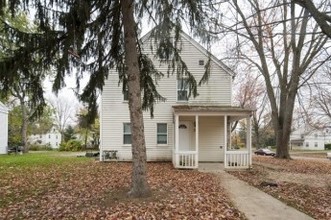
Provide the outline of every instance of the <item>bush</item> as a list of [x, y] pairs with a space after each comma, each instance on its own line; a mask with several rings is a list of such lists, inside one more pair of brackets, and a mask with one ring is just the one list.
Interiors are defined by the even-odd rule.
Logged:
[[59, 149], [59, 151], [81, 151], [82, 149], [82, 144], [81, 142], [77, 140], [72, 139], [70, 140], [65, 143], [61, 143]]
[[329, 144], [325, 144], [325, 150], [331, 150], [331, 143], [327, 143]]
[[53, 149], [50, 145], [50, 144], [41, 145], [33, 144], [34, 145], [30, 145], [29, 148], [30, 151], [52, 151]]

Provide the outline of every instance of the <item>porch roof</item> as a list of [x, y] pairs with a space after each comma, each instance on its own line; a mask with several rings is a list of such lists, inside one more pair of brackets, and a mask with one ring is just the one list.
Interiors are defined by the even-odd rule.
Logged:
[[202, 105], [176, 105], [172, 107], [175, 114], [183, 114], [187, 113], [200, 114], [212, 114], [234, 116], [249, 116], [252, 114], [253, 110], [234, 106], [222, 106]]

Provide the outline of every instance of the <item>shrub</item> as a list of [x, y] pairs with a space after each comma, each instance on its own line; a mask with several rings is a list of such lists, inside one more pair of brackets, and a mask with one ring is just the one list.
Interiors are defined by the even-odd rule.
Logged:
[[62, 143], [60, 144], [59, 151], [81, 151], [82, 149], [82, 144], [81, 142], [77, 140], [72, 139], [64, 143]]
[[327, 143], [329, 144], [325, 144], [325, 150], [331, 150], [331, 143]]
[[29, 147], [30, 152], [31, 151], [50, 151], [54, 149], [50, 146], [50, 144], [41, 145], [35, 144], [31, 145]]

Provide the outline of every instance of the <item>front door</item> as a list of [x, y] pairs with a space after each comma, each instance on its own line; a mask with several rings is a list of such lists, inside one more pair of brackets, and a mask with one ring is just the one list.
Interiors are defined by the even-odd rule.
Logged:
[[190, 149], [190, 122], [186, 121], [181, 121], [179, 124], [179, 151], [189, 151]]

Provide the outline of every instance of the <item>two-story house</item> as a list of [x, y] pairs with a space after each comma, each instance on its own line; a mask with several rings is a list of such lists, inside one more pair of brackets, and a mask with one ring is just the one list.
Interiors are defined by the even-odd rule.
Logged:
[[327, 144], [331, 143], [331, 129], [330, 127], [320, 128], [321, 129], [314, 128], [310, 126], [304, 126], [292, 132], [290, 136], [290, 148], [294, 150], [324, 150], [325, 148], [325, 144]]
[[41, 145], [48, 145], [52, 148], [54, 149], [58, 149], [60, 145], [62, 136], [58, 129], [54, 126], [49, 129], [48, 132], [41, 134], [33, 134], [28, 137], [28, 141], [30, 144]]
[[[150, 118], [150, 112], [144, 112], [144, 126], [148, 161], [172, 161], [176, 168], [198, 168], [199, 162], [224, 162], [225, 167], [233, 166], [246, 168], [251, 165], [251, 126], [250, 122], [251, 110], [244, 109], [232, 106], [232, 88], [233, 72], [219, 60], [211, 55], [211, 74], [208, 82], [198, 87], [198, 94], [197, 98], [188, 97], [188, 87], [185, 78], [177, 78], [176, 74], [167, 76], [168, 64], [159, 61], [155, 56], [151, 46], [154, 41], [148, 33], [142, 40], [144, 53], [150, 56], [156, 67], [166, 75], [158, 81], [157, 90], [167, 101], [155, 104], [154, 118]], [[101, 115], [100, 160], [104, 160], [105, 151], [117, 151], [118, 160], [132, 160], [131, 143], [131, 131], [127, 95], [122, 93], [122, 85], [118, 84], [118, 76], [117, 72], [111, 72], [105, 84], [101, 100]], [[198, 82], [205, 72], [205, 65], [208, 59], [208, 52], [198, 43], [185, 33], [181, 33], [181, 56]], [[247, 119], [248, 128], [246, 150], [242, 151], [229, 151], [230, 141], [230, 123], [240, 119]]]
[[0, 102], [0, 154], [7, 154], [8, 146], [8, 109], [4, 104]]

